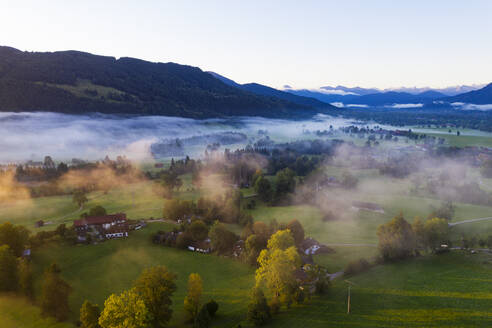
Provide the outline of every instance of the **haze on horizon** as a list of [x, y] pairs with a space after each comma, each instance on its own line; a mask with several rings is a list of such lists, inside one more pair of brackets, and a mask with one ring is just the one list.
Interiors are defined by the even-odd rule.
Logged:
[[241, 83], [256, 82], [280, 88], [287, 84], [295, 88], [316, 88], [327, 85], [340, 85], [383, 88], [402, 87], [428, 87], [441, 88], [454, 85], [491, 83], [492, 72], [490, 62], [492, 26], [492, 2], [484, 0], [464, 1], [419, 1], [405, 2], [383, 1], [308, 1], [301, 4], [296, 1], [210, 1], [204, 2], [182, 1], [103, 1], [68, 2], [56, 0], [47, 2], [1, 0], [0, 5], [0, 29], [5, 32], [0, 40], [1, 44], [29, 51], [77, 50], [119, 57], [127, 56], [153, 61], [178, 63], [197, 66], [206, 71], [214, 71]]

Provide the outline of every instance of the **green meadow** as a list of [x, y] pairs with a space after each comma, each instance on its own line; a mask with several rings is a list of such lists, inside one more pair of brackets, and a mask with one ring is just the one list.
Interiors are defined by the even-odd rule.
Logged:
[[[377, 266], [364, 273], [348, 279], [355, 284], [352, 290], [352, 314], [346, 315], [346, 284], [342, 279], [335, 281], [328, 295], [321, 297], [314, 297], [304, 304], [281, 310], [269, 326], [274, 327], [325, 327], [330, 324], [335, 327], [486, 327], [492, 325], [492, 255], [453, 252], [439, 256], [428, 256], [399, 263]], [[198, 272], [204, 280], [204, 301], [215, 299], [221, 306], [212, 327], [250, 327], [245, 318], [249, 292], [254, 283], [254, 269], [233, 259], [196, 253], [155, 245], [150, 240], [155, 231], [173, 229], [173, 224], [156, 222], [141, 230], [132, 232], [129, 238], [108, 241], [94, 245], [81, 245], [75, 246], [51, 244], [33, 252], [33, 263], [36, 279], [36, 289], [39, 295], [42, 271], [51, 263], [56, 262], [61, 267], [63, 276], [73, 288], [70, 300], [72, 323], [78, 318], [78, 311], [85, 298], [101, 305], [111, 293], [118, 293], [131, 287], [132, 283], [145, 267], [164, 265], [177, 274], [178, 289], [174, 296], [172, 327], [182, 327], [185, 320], [183, 307], [187, 278], [190, 273]], [[257, 221], [286, 223], [295, 218], [301, 222], [307, 235], [333, 248], [336, 253], [315, 255], [315, 262], [327, 267], [330, 272], [342, 271], [349, 262], [363, 258], [370, 259], [377, 255], [377, 227], [401, 212], [411, 222], [415, 216], [425, 217], [443, 202], [435, 199], [410, 195], [408, 182], [379, 176], [376, 170], [354, 170], [353, 174], [360, 179], [359, 189], [351, 191], [350, 200], [366, 201], [378, 204], [384, 209], [384, 213], [348, 209], [349, 213], [346, 217], [325, 222], [323, 211], [312, 205], [268, 206], [257, 200], [257, 206], [249, 211]], [[25, 225], [35, 233], [34, 223], [40, 219], [52, 223], [40, 229], [53, 229], [60, 223], [70, 224], [84, 211], [96, 205], [103, 205], [109, 213], [124, 212], [132, 219], [162, 217], [163, 200], [154, 190], [155, 182], [147, 181], [114, 188], [107, 193], [95, 192], [88, 194], [89, 201], [81, 211], [73, 202], [71, 196], [42, 197], [20, 202], [0, 208], [0, 221]], [[56, 328], [73, 327], [70, 323], [61, 324], [40, 317], [39, 309], [21, 298], [5, 295], [0, 297], [0, 317], [7, 323], [0, 327], [42, 327]], [[458, 240], [461, 234], [483, 236], [492, 234], [492, 220], [459, 225], [452, 228], [452, 237]], [[456, 203], [455, 221], [492, 216], [492, 207]], [[182, 176], [183, 186], [175, 196], [184, 199], [196, 199], [210, 190], [191, 190], [191, 175]], [[345, 170], [330, 165], [326, 169], [328, 175], [340, 176]], [[237, 225], [228, 225], [229, 229], [239, 234], [242, 228]], [[244, 195], [254, 197], [254, 189], [242, 189]], [[486, 189], [492, 185], [491, 181], [484, 179]], [[376, 177], [382, 185], [371, 185]]]
[[490, 327], [492, 323], [492, 254], [471, 254], [463, 252], [453, 252], [447, 254], [418, 258], [403, 262], [376, 266], [367, 272], [347, 279], [354, 284], [351, 290], [351, 314], [347, 314], [347, 284], [343, 279], [335, 282], [329, 295], [314, 299], [300, 306], [294, 306], [290, 311], [285, 311], [275, 318], [270, 327], [433, 327]]
[[12, 295], [0, 295], [0, 323], [2, 328], [75, 328], [75, 325], [67, 322], [63, 323], [58, 323], [54, 320], [50, 318], [45, 318], [41, 317], [40, 310], [39, 308], [31, 304], [26, 300], [20, 297]]
[[102, 306], [106, 298], [112, 293], [119, 293], [126, 289], [131, 288], [132, 283], [145, 268], [158, 265], [164, 265], [177, 275], [177, 284], [178, 288], [173, 298], [174, 304], [173, 326], [180, 326], [185, 321], [183, 307], [183, 302], [186, 292], [187, 279], [190, 273], [199, 273], [203, 280], [204, 291], [203, 300], [215, 299], [220, 305], [219, 315], [214, 325], [225, 327], [231, 327], [244, 315], [249, 292], [254, 282], [254, 269], [240, 262], [222, 257], [200, 254], [159, 245], [154, 245], [151, 241], [151, 236], [158, 230], [172, 229], [173, 225], [164, 223], [151, 223], [144, 229], [132, 232], [128, 239], [112, 240], [95, 245], [82, 245], [76, 246], [52, 245], [44, 247], [33, 255], [34, 274], [38, 278], [36, 282], [36, 290], [40, 289], [40, 280], [43, 270], [51, 263], [56, 262], [61, 268], [63, 277], [73, 288], [73, 292], [70, 298], [70, 304], [72, 311], [71, 320], [77, 320], [79, 313], [79, 309], [84, 300], [89, 300]]

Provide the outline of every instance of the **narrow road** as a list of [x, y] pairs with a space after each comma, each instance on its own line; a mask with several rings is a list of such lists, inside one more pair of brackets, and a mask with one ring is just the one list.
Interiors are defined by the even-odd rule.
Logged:
[[328, 278], [329, 276], [330, 281], [331, 281], [341, 276], [343, 276], [344, 272], [343, 270], [341, 271], [330, 274], [327, 274]]
[[468, 223], [478, 222], [481, 221], [492, 220], [492, 217], [487, 217], [485, 218], [481, 218], [465, 220], [456, 222], [449, 223], [449, 226], [453, 226]]
[[323, 245], [330, 246], [337, 246], [360, 247], [377, 247], [377, 244], [354, 243], [329, 243], [327, 244], [323, 243]]

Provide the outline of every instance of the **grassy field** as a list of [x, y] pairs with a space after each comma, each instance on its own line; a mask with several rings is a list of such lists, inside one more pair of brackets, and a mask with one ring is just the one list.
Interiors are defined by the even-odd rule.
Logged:
[[38, 307], [34, 306], [24, 299], [13, 295], [0, 295], [0, 327], [5, 328], [74, 328], [75, 326], [70, 323], [58, 323], [54, 320], [50, 318], [43, 318]]
[[[492, 325], [492, 268], [490, 255], [476, 255], [454, 252], [443, 256], [419, 258], [402, 263], [378, 266], [365, 273], [349, 279], [354, 282], [352, 303], [353, 313], [346, 316], [346, 287], [343, 281], [336, 281], [329, 295], [314, 298], [307, 303], [282, 312], [272, 323], [272, 327], [325, 327], [330, 324], [335, 327], [484, 327]], [[72, 311], [71, 320], [77, 320], [79, 307], [86, 298], [101, 305], [108, 296], [128, 288], [144, 268], [156, 265], [165, 265], [178, 275], [178, 290], [174, 296], [173, 327], [181, 327], [184, 321], [183, 304], [188, 274], [198, 272], [204, 280], [204, 301], [213, 298], [220, 304], [219, 314], [212, 327], [250, 326], [244, 321], [249, 291], [254, 282], [254, 269], [231, 259], [194, 253], [151, 244], [150, 237], [158, 230], [172, 229], [174, 225], [163, 223], [152, 223], [142, 230], [133, 232], [127, 239], [109, 241], [96, 245], [50, 245], [34, 252], [33, 259], [37, 288], [39, 292], [41, 272], [52, 262], [58, 263], [63, 271], [62, 275], [73, 287], [70, 303]], [[257, 207], [250, 211], [256, 221], [270, 222], [274, 219], [285, 224], [293, 219], [300, 220], [307, 235], [333, 247], [336, 253], [316, 255], [314, 261], [327, 267], [330, 272], [342, 271], [348, 262], [362, 258], [370, 259], [377, 254], [377, 227], [402, 211], [408, 222], [416, 216], [426, 217], [433, 209], [442, 205], [440, 200], [410, 195], [408, 182], [379, 176], [376, 170], [355, 170], [351, 172], [360, 179], [359, 189], [350, 191], [350, 201], [356, 200], [377, 203], [383, 207], [384, 213], [346, 209], [351, 214], [341, 219], [323, 222], [324, 215], [319, 208], [308, 205], [281, 206], [269, 207], [257, 201]], [[71, 196], [44, 197], [0, 207], [0, 222], [10, 221], [16, 224], [22, 224], [35, 231], [34, 222], [40, 219], [54, 223], [41, 229], [53, 229], [59, 223], [70, 223], [84, 211], [95, 205], [103, 205], [109, 213], [124, 212], [132, 219], [162, 217], [163, 199], [154, 192], [153, 182], [146, 181], [111, 190], [107, 194], [95, 192], [88, 195], [89, 201], [81, 211], [72, 201]], [[0, 301], [0, 321], [5, 317], [6, 327], [71, 327], [40, 318], [38, 309], [15, 297], [1, 296]], [[455, 221], [492, 216], [492, 207], [456, 203]], [[492, 235], [492, 221], [484, 221], [452, 227], [453, 238], [458, 239], [463, 232], [467, 235]], [[182, 199], [196, 199], [209, 190], [191, 191], [191, 175], [184, 175], [183, 186], [176, 196]], [[331, 165], [326, 170], [328, 175], [340, 176], [345, 170]], [[236, 225], [227, 226], [239, 235], [241, 228]], [[492, 180], [483, 179], [483, 186], [492, 187]], [[254, 189], [244, 190], [244, 195], [254, 195]], [[373, 186], [374, 178], [382, 183]], [[334, 193], [344, 192], [335, 188]]]
[[[125, 185], [112, 189], [106, 194], [100, 191], [93, 192], [87, 195], [89, 201], [80, 209], [72, 200], [72, 195], [63, 196], [41, 197], [28, 200], [23, 200], [0, 207], [0, 223], [9, 221], [15, 224], [21, 224], [32, 230], [36, 231], [40, 229], [34, 227], [34, 223], [39, 220], [52, 223], [42, 228], [50, 230], [55, 228], [58, 224], [62, 223], [71, 224], [74, 219], [78, 219], [80, 214], [94, 206], [99, 205], [103, 206], [109, 213], [124, 212], [131, 219], [149, 218], [151, 217], [158, 218], [162, 217], [164, 199], [154, 191], [156, 183], [152, 181], [146, 181]], [[199, 191], [191, 190], [191, 176], [183, 175], [183, 186], [180, 191], [175, 193], [175, 196], [184, 199], [197, 199], [200, 195]]]
[[[134, 281], [144, 268], [157, 265], [164, 265], [178, 276], [177, 284], [178, 289], [173, 298], [175, 313], [173, 317], [173, 325], [180, 325], [184, 320], [183, 303], [188, 275], [195, 272], [201, 274], [204, 284], [204, 301], [214, 298], [220, 304], [219, 315], [213, 327], [232, 327], [244, 314], [249, 291], [254, 282], [253, 268], [236, 261], [222, 257], [200, 254], [152, 244], [150, 236], [158, 230], [172, 229], [172, 225], [161, 223], [152, 223], [144, 229], [133, 232], [129, 238], [120, 240], [112, 240], [96, 245], [63, 246], [59, 245], [48, 246], [33, 255], [34, 272], [36, 277], [40, 277], [43, 271], [50, 263], [55, 262], [61, 267], [63, 276], [73, 288], [73, 293], [70, 298], [72, 313], [71, 318], [75, 320], [78, 316], [78, 311], [85, 298], [102, 306], [105, 299], [112, 293], [118, 293], [129, 288]], [[40, 283], [38, 279], [36, 286], [39, 291]]]
[[349, 278], [355, 285], [351, 290], [351, 314], [347, 316], [347, 284], [342, 280], [336, 282], [330, 294], [321, 298], [316, 298], [304, 305], [298, 306], [275, 317], [271, 327], [432, 327], [490, 327], [492, 323], [492, 255], [472, 255], [459, 252], [416, 259], [394, 264], [382, 265], [373, 268], [368, 272]]
[[[328, 295], [314, 298], [302, 305], [295, 306], [289, 310], [284, 309], [272, 322], [271, 327], [324, 327], [328, 324], [338, 327], [486, 327], [492, 323], [492, 275], [492, 254], [471, 254], [463, 252], [454, 252], [448, 254], [419, 258], [399, 263], [377, 266], [365, 273], [349, 278], [355, 285], [352, 289], [352, 315], [346, 315], [346, 287], [343, 280], [336, 281]], [[123, 240], [113, 240], [98, 245], [65, 247], [59, 246], [49, 246], [34, 255], [35, 274], [39, 275], [48, 264], [54, 261], [61, 266], [64, 278], [75, 288], [70, 300], [73, 320], [77, 318], [79, 306], [86, 298], [101, 305], [109, 293], [117, 293], [129, 287], [143, 268], [153, 265], [165, 265], [178, 275], [178, 290], [173, 299], [175, 314], [172, 321], [172, 327], [182, 326], [184, 319], [182, 305], [186, 288], [186, 280], [189, 273], [198, 272], [204, 280], [205, 301], [212, 298], [220, 303], [219, 315], [212, 327], [234, 327], [239, 323], [244, 327], [251, 326], [245, 321], [248, 293], [254, 281], [253, 269], [230, 259], [193, 253], [155, 245], [150, 242], [150, 235], [160, 229], [170, 229], [172, 225], [155, 223]], [[341, 262], [354, 259], [361, 253], [367, 258], [376, 248], [348, 248], [336, 247], [337, 253], [331, 257], [315, 257], [317, 261], [335, 269]], [[0, 315], [10, 312], [15, 313], [15, 308], [10, 309], [0, 302]], [[15, 303], [6, 302], [9, 306], [14, 307]]]

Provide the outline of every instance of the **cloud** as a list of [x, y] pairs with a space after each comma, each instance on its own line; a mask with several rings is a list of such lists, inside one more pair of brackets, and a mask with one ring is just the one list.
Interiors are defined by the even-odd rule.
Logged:
[[348, 92], [343, 90], [337, 89], [325, 89], [321, 88], [319, 89], [310, 89], [310, 91], [312, 91], [326, 94], [331, 95], [340, 95], [344, 96], [349, 95], [356, 95], [358, 96], [359, 94], [352, 92]]
[[332, 102], [331, 105], [342, 108], [369, 108], [369, 106], [365, 104], [345, 104], [341, 102]]
[[412, 108], [419, 108], [423, 107], [423, 104], [421, 103], [409, 103], [407, 104], [395, 104], [386, 106], [384, 107], [391, 108], [399, 109]]
[[459, 102], [453, 102], [455, 103], [451, 103], [452, 106], [457, 107], [462, 110], [472, 110], [485, 111], [492, 110], [492, 104], [474, 104]]
[[369, 106], [365, 104], [347, 104], [346, 107], [361, 108], [369, 108]]

